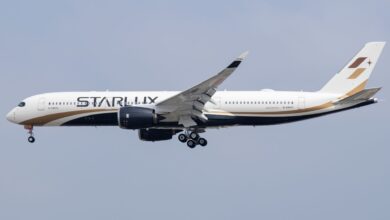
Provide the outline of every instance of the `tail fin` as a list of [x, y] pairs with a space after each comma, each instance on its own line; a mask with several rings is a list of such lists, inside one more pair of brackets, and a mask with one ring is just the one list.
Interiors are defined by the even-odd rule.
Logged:
[[384, 46], [385, 46], [385, 42], [368, 42], [347, 65], [326, 84], [319, 92], [343, 94], [343, 95], [350, 96], [356, 94], [364, 89], [372, 71], [376, 64]]

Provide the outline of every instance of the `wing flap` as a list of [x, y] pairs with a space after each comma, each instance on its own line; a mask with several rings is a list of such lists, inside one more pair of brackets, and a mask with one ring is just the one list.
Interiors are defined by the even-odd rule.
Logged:
[[207, 120], [207, 118], [203, 113], [203, 109], [207, 102], [216, 103], [212, 100], [212, 96], [216, 93], [218, 86], [226, 80], [237, 68], [246, 56], [247, 56], [248, 52], [242, 54], [223, 70], [217, 74], [210, 78], [191, 88], [173, 96], [162, 101], [156, 104], [156, 112], [165, 116], [171, 120], [177, 120], [179, 124], [181, 124], [186, 127], [196, 126], [196, 123], [193, 119], [194, 117], [203, 121]]

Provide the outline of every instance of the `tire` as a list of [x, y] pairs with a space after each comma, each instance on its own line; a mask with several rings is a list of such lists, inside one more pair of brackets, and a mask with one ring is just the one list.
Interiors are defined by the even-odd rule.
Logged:
[[204, 138], [199, 138], [198, 143], [200, 145], [203, 147], [207, 145], [207, 140]]
[[186, 135], [184, 134], [179, 134], [178, 139], [180, 142], [185, 143], [187, 140], [188, 139]]
[[190, 148], [195, 148], [196, 146], [196, 142], [193, 140], [188, 140], [187, 142], [187, 146]]
[[196, 140], [200, 137], [199, 136], [198, 133], [194, 132], [191, 132], [189, 136], [191, 139]]
[[35, 138], [33, 136], [29, 136], [31, 137], [28, 137], [28, 142], [33, 143], [35, 142]]

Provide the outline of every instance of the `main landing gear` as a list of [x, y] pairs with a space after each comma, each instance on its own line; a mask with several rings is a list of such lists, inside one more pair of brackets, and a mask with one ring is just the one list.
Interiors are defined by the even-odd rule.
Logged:
[[185, 133], [183, 133], [179, 134], [178, 139], [179, 141], [183, 143], [187, 143], [187, 146], [190, 148], [194, 148], [198, 145], [203, 146], [203, 147], [207, 145], [207, 140], [204, 138], [200, 137], [198, 133], [194, 131], [189, 133], [187, 130]]
[[23, 127], [27, 130], [28, 130], [29, 137], [28, 138], [28, 142], [33, 143], [35, 142], [35, 140], [33, 132], [33, 126], [31, 125], [26, 125]]

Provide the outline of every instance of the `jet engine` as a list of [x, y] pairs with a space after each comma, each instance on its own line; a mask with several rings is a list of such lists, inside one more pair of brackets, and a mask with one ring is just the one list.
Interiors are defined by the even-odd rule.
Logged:
[[118, 116], [119, 127], [125, 129], [138, 129], [151, 127], [157, 123], [158, 119], [156, 114], [155, 113], [154, 109], [139, 107], [126, 106], [119, 109]]
[[140, 129], [138, 135], [139, 133], [139, 139], [145, 141], [159, 141], [168, 140], [172, 139], [172, 136], [178, 132], [179, 132], [179, 130], [165, 129]]

